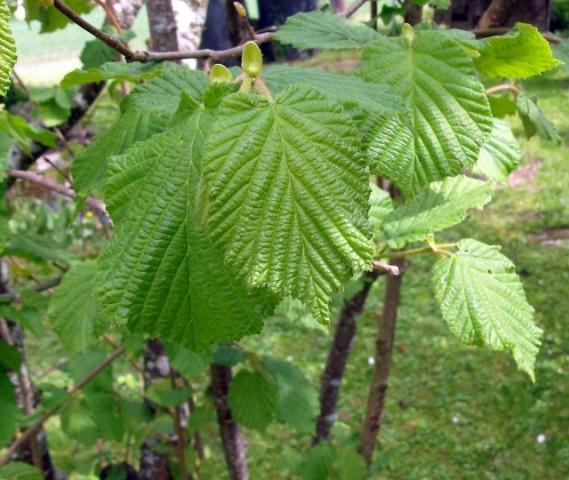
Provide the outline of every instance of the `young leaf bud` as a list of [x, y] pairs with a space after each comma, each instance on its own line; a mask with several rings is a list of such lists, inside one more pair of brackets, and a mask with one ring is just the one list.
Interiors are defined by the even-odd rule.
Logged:
[[247, 18], [247, 13], [245, 8], [242, 3], [236, 1], [232, 3], [234, 4], [233, 5], [238, 14], [241, 18]]
[[250, 41], [245, 44], [242, 55], [242, 61], [241, 65], [242, 69], [249, 77], [254, 78], [258, 77], [262, 73], [263, 64], [262, 53], [258, 45], [254, 41]]
[[221, 64], [214, 64], [210, 71], [210, 78], [213, 83], [229, 83], [233, 81], [233, 77], [231, 72], [228, 68]]

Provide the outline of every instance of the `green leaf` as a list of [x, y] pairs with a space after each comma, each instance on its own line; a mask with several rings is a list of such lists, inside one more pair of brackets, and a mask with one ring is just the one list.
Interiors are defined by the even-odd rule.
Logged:
[[8, 376], [8, 371], [4, 369], [0, 366], [0, 410], [2, 413], [2, 420], [0, 423], [0, 448], [4, 447], [8, 443], [13, 440], [18, 426], [24, 415], [22, 410], [16, 405], [16, 398], [15, 387], [10, 380]]
[[382, 86], [364, 82], [359, 78], [352, 76], [325, 72], [317, 69], [292, 67], [284, 65], [271, 66], [264, 70], [263, 77], [273, 93], [278, 93], [293, 85], [303, 85], [314, 88], [331, 100], [341, 102], [354, 102], [361, 108], [367, 111], [396, 112], [401, 110], [402, 99], [391, 92], [386, 91]]
[[556, 46], [553, 52], [556, 58], [563, 64], [563, 68], [565, 71], [569, 70], [569, 40], [565, 40]]
[[20, 462], [11, 462], [0, 468], [0, 480], [42, 480], [43, 476], [42, 472], [35, 467], [26, 463]]
[[169, 115], [173, 115], [180, 103], [181, 92], [185, 92], [191, 97], [199, 101], [203, 98], [204, 93], [210, 82], [205, 74], [198, 70], [191, 70], [184, 66], [166, 63], [163, 67], [163, 71], [161, 75], [147, 82], [136, 86], [123, 104], [124, 109], [132, 108], [136, 108], [142, 111], [152, 111]]
[[364, 458], [357, 452], [354, 449], [346, 448], [341, 450], [341, 451], [334, 462], [331, 478], [335, 480], [365, 480], [367, 477], [367, 473], [368, 469]]
[[471, 58], [461, 46], [442, 33], [434, 31], [418, 31], [412, 43], [403, 37], [393, 38], [383, 38], [369, 45], [364, 51], [358, 74], [364, 80], [377, 83], [404, 98], [406, 116], [378, 116], [369, 118], [366, 126], [368, 151], [371, 157], [372, 173], [386, 177], [394, 182], [406, 196], [411, 196], [428, 183], [459, 173], [476, 162], [481, 145], [492, 128], [491, 113], [483, 86], [477, 78]]
[[459, 242], [458, 251], [450, 257], [444, 257], [435, 264], [432, 277], [436, 297], [444, 318], [453, 334], [466, 344], [480, 346], [485, 345], [494, 350], [511, 351], [519, 368], [527, 373], [533, 380], [535, 358], [539, 348], [542, 332], [533, 321], [534, 310], [527, 302], [522, 284], [515, 272], [515, 265], [495, 248], [471, 239], [466, 239]]
[[4, 96], [7, 92], [11, 81], [10, 79], [12, 70], [16, 62], [17, 56], [15, 41], [12, 34], [10, 26], [11, 13], [6, 0], [2, 0], [0, 3], [0, 96]]
[[520, 149], [519, 144], [513, 133], [509, 124], [499, 119], [495, 119], [494, 123], [494, 127], [490, 136], [482, 146], [478, 161], [474, 167], [473, 171], [497, 182], [505, 182], [512, 171], [519, 165], [520, 157]]
[[8, 134], [20, 144], [25, 153], [30, 153], [30, 141], [34, 140], [48, 147], [55, 146], [57, 139], [56, 135], [50, 131], [27, 122], [27, 120], [18, 115], [13, 115], [3, 110], [0, 110], [0, 131]]
[[339, 50], [344, 49], [358, 49], [378, 38], [378, 33], [369, 27], [363, 24], [349, 21], [342, 17], [318, 11], [304, 13], [300, 13], [288, 18], [283, 26], [275, 34], [275, 39], [284, 44], [291, 44], [298, 49], [308, 49], [315, 48]]
[[192, 382], [198, 375], [206, 370], [211, 362], [213, 356], [211, 352], [207, 351], [203, 353], [198, 354], [180, 345], [174, 344], [167, 344], [166, 348], [171, 367], [178, 373], [182, 375], [188, 382]]
[[273, 303], [257, 290], [247, 289], [224, 264], [223, 256], [199, 222], [194, 211], [194, 201], [205, 151], [205, 134], [210, 130], [213, 119], [211, 112], [199, 106], [190, 118], [167, 131], [135, 145], [125, 155], [112, 157], [106, 191], [107, 207], [117, 227], [115, 235], [100, 257], [98, 280], [101, 307], [110, 319], [120, 322], [128, 320], [130, 328], [179, 343], [199, 351], [212, 343], [237, 340], [247, 334], [260, 332], [264, 313], [271, 310]]
[[480, 51], [480, 56], [474, 60], [477, 68], [483, 75], [492, 78], [525, 78], [540, 74], [561, 64], [554, 56], [548, 42], [543, 37], [535, 26], [518, 22], [510, 34], [493, 37], [487, 40], [484, 46]]
[[303, 480], [329, 480], [333, 464], [337, 454], [336, 450], [330, 442], [321, 442], [316, 445], [307, 451], [296, 472]]
[[213, 238], [223, 246], [226, 261], [252, 286], [265, 286], [280, 297], [293, 296], [307, 305], [317, 320], [324, 323], [329, 322], [329, 302], [332, 294], [357, 273], [369, 268], [374, 249], [369, 237], [368, 215], [369, 177], [365, 161], [359, 154], [359, 134], [338, 106], [330, 102], [315, 90], [303, 87], [292, 87], [277, 96], [274, 104], [256, 95], [236, 94], [227, 97], [220, 108], [219, 119], [208, 141], [205, 178], [209, 194], [208, 224]]
[[241, 370], [234, 378], [229, 391], [228, 397], [228, 401], [232, 414], [236, 421], [248, 428], [251, 428], [263, 432], [275, 417], [277, 404], [277, 387], [275, 381], [268, 373], [259, 371], [252, 372], [245, 370]]
[[286, 424], [302, 432], [308, 433], [314, 431], [314, 422], [319, 409], [318, 394], [310, 382], [305, 376], [302, 371], [289, 362], [266, 357], [263, 361], [263, 365], [268, 372], [274, 377], [277, 383], [278, 391], [276, 414], [277, 420], [282, 423]]
[[402, 204], [385, 217], [381, 225], [381, 233], [379, 238], [393, 248], [400, 248], [408, 243], [426, 239], [429, 234], [449, 228], [458, 224], [466, 218], [468, 209], [481, 208], [491, 200], [492, 194], [492, 186], [486, 182], [463, 176], [448, 177], [441, 181], [432, 183], [421, 191], [412, 199]]
[[381, 227], [385, 219], [393, 210], [393, 202], [389, 193], [373, 184], [372, 183], [371, 188], [372, 189], [369, 201], [370, 207], [369, 215], [371, 224], [374, 232], [374, 240], [379, 242], [379, 238], [382, 236]]
[[61, 88], [67, 88], [76, 85], [89, 83], [93, 83], [110, 80], [137, 82], [150, 79], [159, 75], [162, 71], [161, 64], [133, 62], [129, 63], [115, 62], [108, 62], [98, 67], [85, 70], [75, 70], [67, 74], [61, 82]]
[[535, 99], [524, 93], [518, 95], [516, 104], [518, 109], [518, 113], [522, 121], [525, 133], [529, 139], [537, 133], [542, 139], [554, 142], [558, 144], [562, 142], [562, 139], [551, 122], [546, 118], [541, 110], [538, 106]]
[[[39, 0], [24, 0], [26, 15], [26, 21], [30, 22], [35, 19], [41, 23], [40, 33], [50, 33], [63, 28], [67, 26], [72, 21], [55, 8], [46, 8], [40, 5]], [[66, 5], [72, 10], [79, 15], [87, 13], [91, 11], [95, 4], [89, 0], [66, 0]]]
[[176, 407], [186, 402], [189, 398], [192, 392], [191, 388], [172, 388], [170, 379], [165, 379], [152, 384], [146, 391], [146, 397], [150, 400], [158, 405], [168, 407]]
[[507, 95], [492, 95], [488, 97], [493, 117], [503, 118], [506, 116], [513, 115], [517, 112], [516, 101]]
[[147, 140], [154, 135], [163, 131], [167, 125], [167, 120], [165, 116], [152, 111], [130, 108], [102, 135], [97, 137], [90, 146], [80, 152], [73, 161], [71, 165], [75, 191], [82, 194], [93, 192], [101, 193], [105, 185], [109, 158], [114, 155], [119, 155], [124, 153], [133, 145], [139, 141]]
[[8, 343], [2, 339], [0, 339], [0, 367], [4, 367], [10, 370], [15, 371], [19, 370], [21, 362], [21, 355], [17, 347]]
[[69, 351], [79, 351], [84, 350], [96, 340], [95, 331], [101, 329], [102, 321], [95, 290], [96, 286], [95, 282], [97, 270], [96, 260], [88, 260], [71, 268], [64, 276], [61, 284], [56, 290], [51, 299], [48, 311], [48, 322], [64, 346]]

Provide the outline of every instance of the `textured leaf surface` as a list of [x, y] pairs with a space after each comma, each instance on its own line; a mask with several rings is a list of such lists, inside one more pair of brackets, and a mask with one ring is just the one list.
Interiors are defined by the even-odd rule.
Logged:
[[245, 370], [241, 370], [235, 377], [231, 385], [228, 396], [228, 401], [232, 414], [236, 421], [245, 426], [263, 432], [275, 417], [277, 402], [277, 386], [273, 378], [267, 373], [262, 373], [258, 371], [252, 372]]
[[66, 273], [61, 284], [56, 290], [51, 299], [48, 311], [48, 320], [51, 327], [58, 336], [62, 343], [68, 351], [84, 350], [93, 342], [96, 325], [101, 322], [95, 288], [95, 282], [97, 267], [96, 261], [91, 260], [75, 266]]
[[179, 105], [182, 92], [186, 92], [191, 97], [199, 101], [201, 100], [205, 91], [209, 84], [209, 80], [205, 74], [198, 70], [191, 70], [184, 66], [166, 63], [163, 67], [163, 71], [160, 76], [135, 87], [124, 103], [124, 108], [130, 108], [134, 107], [140, 110], [149, 111], [171, 115], [175, 112]]
[[138, 143], [122, 156], [112, 158], [106, 192], [107, 206], [118, 228], [114, 237], [102, 254], [99, 261], [99, 296], [103, 310], [112, 318], [118, 321], [128, 319], [131, 328], [181, 343], [195, 350], [216, 342], [236, 340], [247, 334], [261, 330], [265, 307], [264, 298], [246, 289], [225, 266], [222, 253], [213, 245], [210, 237], [197, 221], [194, 211], [194, 200], [202, 166], [205, 136], [211, 127], [213, 117], [209, 111], [199, 107], [188, 120], [146, 142]]
[[369, 202], [370, 206], [369, 216], [371, 225], [374, 232], [374, 238], [376, 242], [384, 235], [381, 231], [381, 227], [385, 219], [393, 210], [393, 202], [388, 192], [372, 184], [370, 189], [372, 189]]
[[317, 392], [302, 372], [292, 364], [288, 362], [270, 358], [263, 360], [263, 365], [271, 375], [275, 378], [278, 388], [278, 395], [276, 411], [277, 420], [303, 432], [312, 432], [314, 429], [314, 421], [318, 412], [318, 397]]
[[282, 65], [268, 67], [263, 73], [263, 78], [274, 93], [284, 90], [290, 86], [299, 84], [314, 88], [332, 100], [340, 102], [355, 102], [359, 107], [369, 111], [396, 112], [401, 110], [402, 100], [392, 91], [386, 90], [383, 86], [365, 82], [354, 76], [344, 75], [326, 72], [317, 69], [305, 68], [298, 68]]
[[525, 78], [540, 74], [561, 64], [554, 56], [549, 44], [535, 26], [523, 23], [518, 23], [510, 34], [489, 38], [480, 52], [480, 56], [474, 60], [477, 68], [483, 75], [492, 78]]
[[266, 286], [281, 297], [290, 296], [300, 299], [320, 322], [329, 322], [329, 298], [356, 273], [368, 268], [374, 251], [367, 222], [369, 187], [369, 177], [364, 159], [359, 155], [358, 132], [338, 106], [330, 102], [315, 90], [302, 87], [292, 87], [277, 96], [274, 104], [259, 96], [244, 94], [230, 95], [222, 104], [216, 128], [209, 139], [206, 164], [206, 177], [209, 195], [208, 220], [212, 236], [223, 246], [226, 260], [253, 286]]
[[61, 83], [61, 88], [68, 88], [72, 86], [111, 80], [138, 82], [142, 80], [148, 80], [161, 74], [162, 70], [162, 66], [158, 64], [134, 62], [130, 63], [108, 62], [98, 67], [85, 70], [75, 70], [65, 75]]
[[546, 118], [534, 99], [524, 93], [517, 96], [516, 105], [527, 137], [530, 138], [536, 134], [545, 140], [561, 143], [562, 139], [549, 119]]
[[523, 287], [515, 271], [515, 265], [495, 248], [471, 239], [466, 239], [459, 242], [459, 248], [456, 254], [439, 260], [433, 270], [433, 283], [436, 297], [443, 315], [451, 330], [463, 343], [480, 346], [485, 345], [495, 350], [511, 351], [519, 368], [534, 378], [534, 363], [539, 348], [542, 331], [535, 324], [533, 320], [534, 309], [527, 302]]
[[490, 136], [482, 146], [478, 160], [474, 168], [474, 172], [485, 176], [492, 180], [499, 182], [506, 181], [510, 173], [519, 165], [520, 157], [520, 149], [519, 144], [513, 133], [509, 124], [496, 118], [494, 122], [494, 127]]
[[129, 109], [102, 135], [97, 137], [89, 147], [79, 153], [72, 163], [71, 170], [73, 177], [75, 190], [79, 193], [87, 193], [94, 191], [98, 193], [103, 191], [106, 180], [108, 161], [111, 156], [122, 154], [136, 142], [145, 140], [164, 130], [167, 124], [166, 117], [149, 110]]
[[10, 83], [10, 76], [13, 68], [16, 62], [16, 48], [15, 41], [12, 35], [9, 22], [11, 17], [11, 13], [6, 0], [0, 0], [0, 96], [4, 96], [8, 90]]
[[488, 183], [463, 176], [450, 177], [438, 182], [434, 182], [419, 192], [413, 199], [406, 202], [385, 217], [381, 225], [382, 234], [379, 238], [393, 248], [400, 248], [408, 243], [426, 239], [429, 233], [440, 231], [458, 224], [463, 221], [467, 214], [468, 209], [481, 208], [492, 199], [492, 187]]
[[455, 175], [476, 162], [481, 145], [493, 127], [489, 105], [482, 85], [477, 78], [471, 58], [461, 46], [440, 32], [416, 32], [416, 39], [411, 44], [404, 37], [379, 39], [365, 48], [358, 75], [366, 81], [378, 83], [392, 89], [404, 99], [406, 116], [380, 116], [368, 119], [372, 124], [367, 126], [367, 142], [372, 162], [372, 172], [389, 178], [401, 189], [406, 196], [410, 196], [423, 186], [449, 175]]
[[297, 48], [304, 49], [318, 48], [339, 50], [344, 49], [357, 49], [378, 38], [378, 33], [364, 24], [352, 22], [342, 17], [318, 11], [306, 13], [300, 13], [288, 18], [286, 22], [275, 35], [276, 40], [284, 44], [291, 44]]

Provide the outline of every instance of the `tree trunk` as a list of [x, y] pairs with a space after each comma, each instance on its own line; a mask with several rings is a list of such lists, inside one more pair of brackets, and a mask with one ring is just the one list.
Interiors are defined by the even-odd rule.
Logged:
[[315, 436], [313, 440], [313, 444], [331, 439], [331, 430], [337, 418], [337, 404], [347, 362], [356, 332], [356, 319], [362, 312], [371, 287], [379, 275], [375, 270], [364, 275], [364, 283], [360, 291], [355, 294], [352, 298], [344, 303], [329, 352], [324, 371], [321, 378], [320, 401], [320, 413], [317, 419]]
[[125, 30], [131, 28], [145, 0], [114, 0], [113, 5], [114, 10], [116, 13], [120, 26]]
[[376, 343], [376, 350], [373, 376], [368, 394], [367, 411], [363, 422], [360, 440], [358, 449], [369, 465], [371, 463], [376, 440], [381, 426], [391, 363], [391, 358], [401, 290], [402, 280], [406, 263], [404, 258], [394, 260], [393, 264], [399, 267], [401, 274], [397, 276], [389, 275], [387, 279], [383, 309], [381, 315], [378, 319], [378, 335]]
[[172, 6], [171, 0], [147, 0], [146, 2], [150, 34], [150, 50], [162, 52], [168, 51], [178, 51], [177, 27], [175, 15]]
[[346, 6], [346, 1], [344, 0], [330, 0], [330, 5], [333, 12], [335, 14], [339, 13], [345, 10]]
[[511, 15], [514, 8], [518, 2], [518, 0], [492, 0], [492, 1], [480, 19], [476, 27], [478, 29], [484, 30], [505, 25]]
[[245, 439], [241, 433], [239, 425], [233, 418], [228, 404], [227, 397], [232, 380], [232, 372], [230, 367], [221, 366], [212, 364], [210, 368], [211, 374], [211, 392], [216, 410], [222, 446], [231, 480], [248, 480], [249, 476], [247, 466], [247, 445]]
[[[172, 6], [174, 13], [177, 30], [177, 36], [178, 48], [181, 50], [194, 50], [199, 48], [206, 21], [206, 16], [208, 8], [208, 0], [172, 0]], [[194, 69], [197, 65], [196, 59], [187, 59], [182, 62]]]

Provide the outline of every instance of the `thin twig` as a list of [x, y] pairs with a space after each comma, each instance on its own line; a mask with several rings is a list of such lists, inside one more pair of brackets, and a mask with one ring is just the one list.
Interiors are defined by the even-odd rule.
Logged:
[[119, 36], [123, 32], [122, 28], [114, 10], [112, 4], [108, 3], [104, 0], [96, 0], [96, 3], [104, 10], [109, 21], [115, 29]]
[[393, 275], [397, 276], [401, 273], [400, 272], [399, 268], [395, 265], [379, 260], [375, 260], [374, 259], [373, 264], [374, 269], [387, 272]]
[[12, 455], [18, 451], [20, 447], [26, 443], [36, 431], [40, 429], [45, 422], [52, 416], [58, 412], [71, 397], [89, 383], [102, 371], [126, 351], [126, 347], [123, 346], [115, 350], [108, 356], [90, 372], [86, 375], [76, 384], [68, 390], [66, 399], [46, 410], [44, 414], [37, 420], [20, 436], [8, 447], [4, 455], [0, 459], [0, 467], [6, 464], [10, 459]]
[[520, 89], [514, 85], [510, 84], [500, 84], [486, 89], [486, 94], [488, 95], [505, 91], [510, 91], [518, 95], [522, 93]]
[[[8, 169], [8, 175], [12, 177], [34, 183], [54, 192], [72, 199], [76, 198], [76, 193], [72, 189], [32, 172], [12, 169]], [[100, 200], [93, 197], [88, 197], [87, 201], [87, 205], [96, 212], [101, 215], [107, 215], [104, 203]]]

